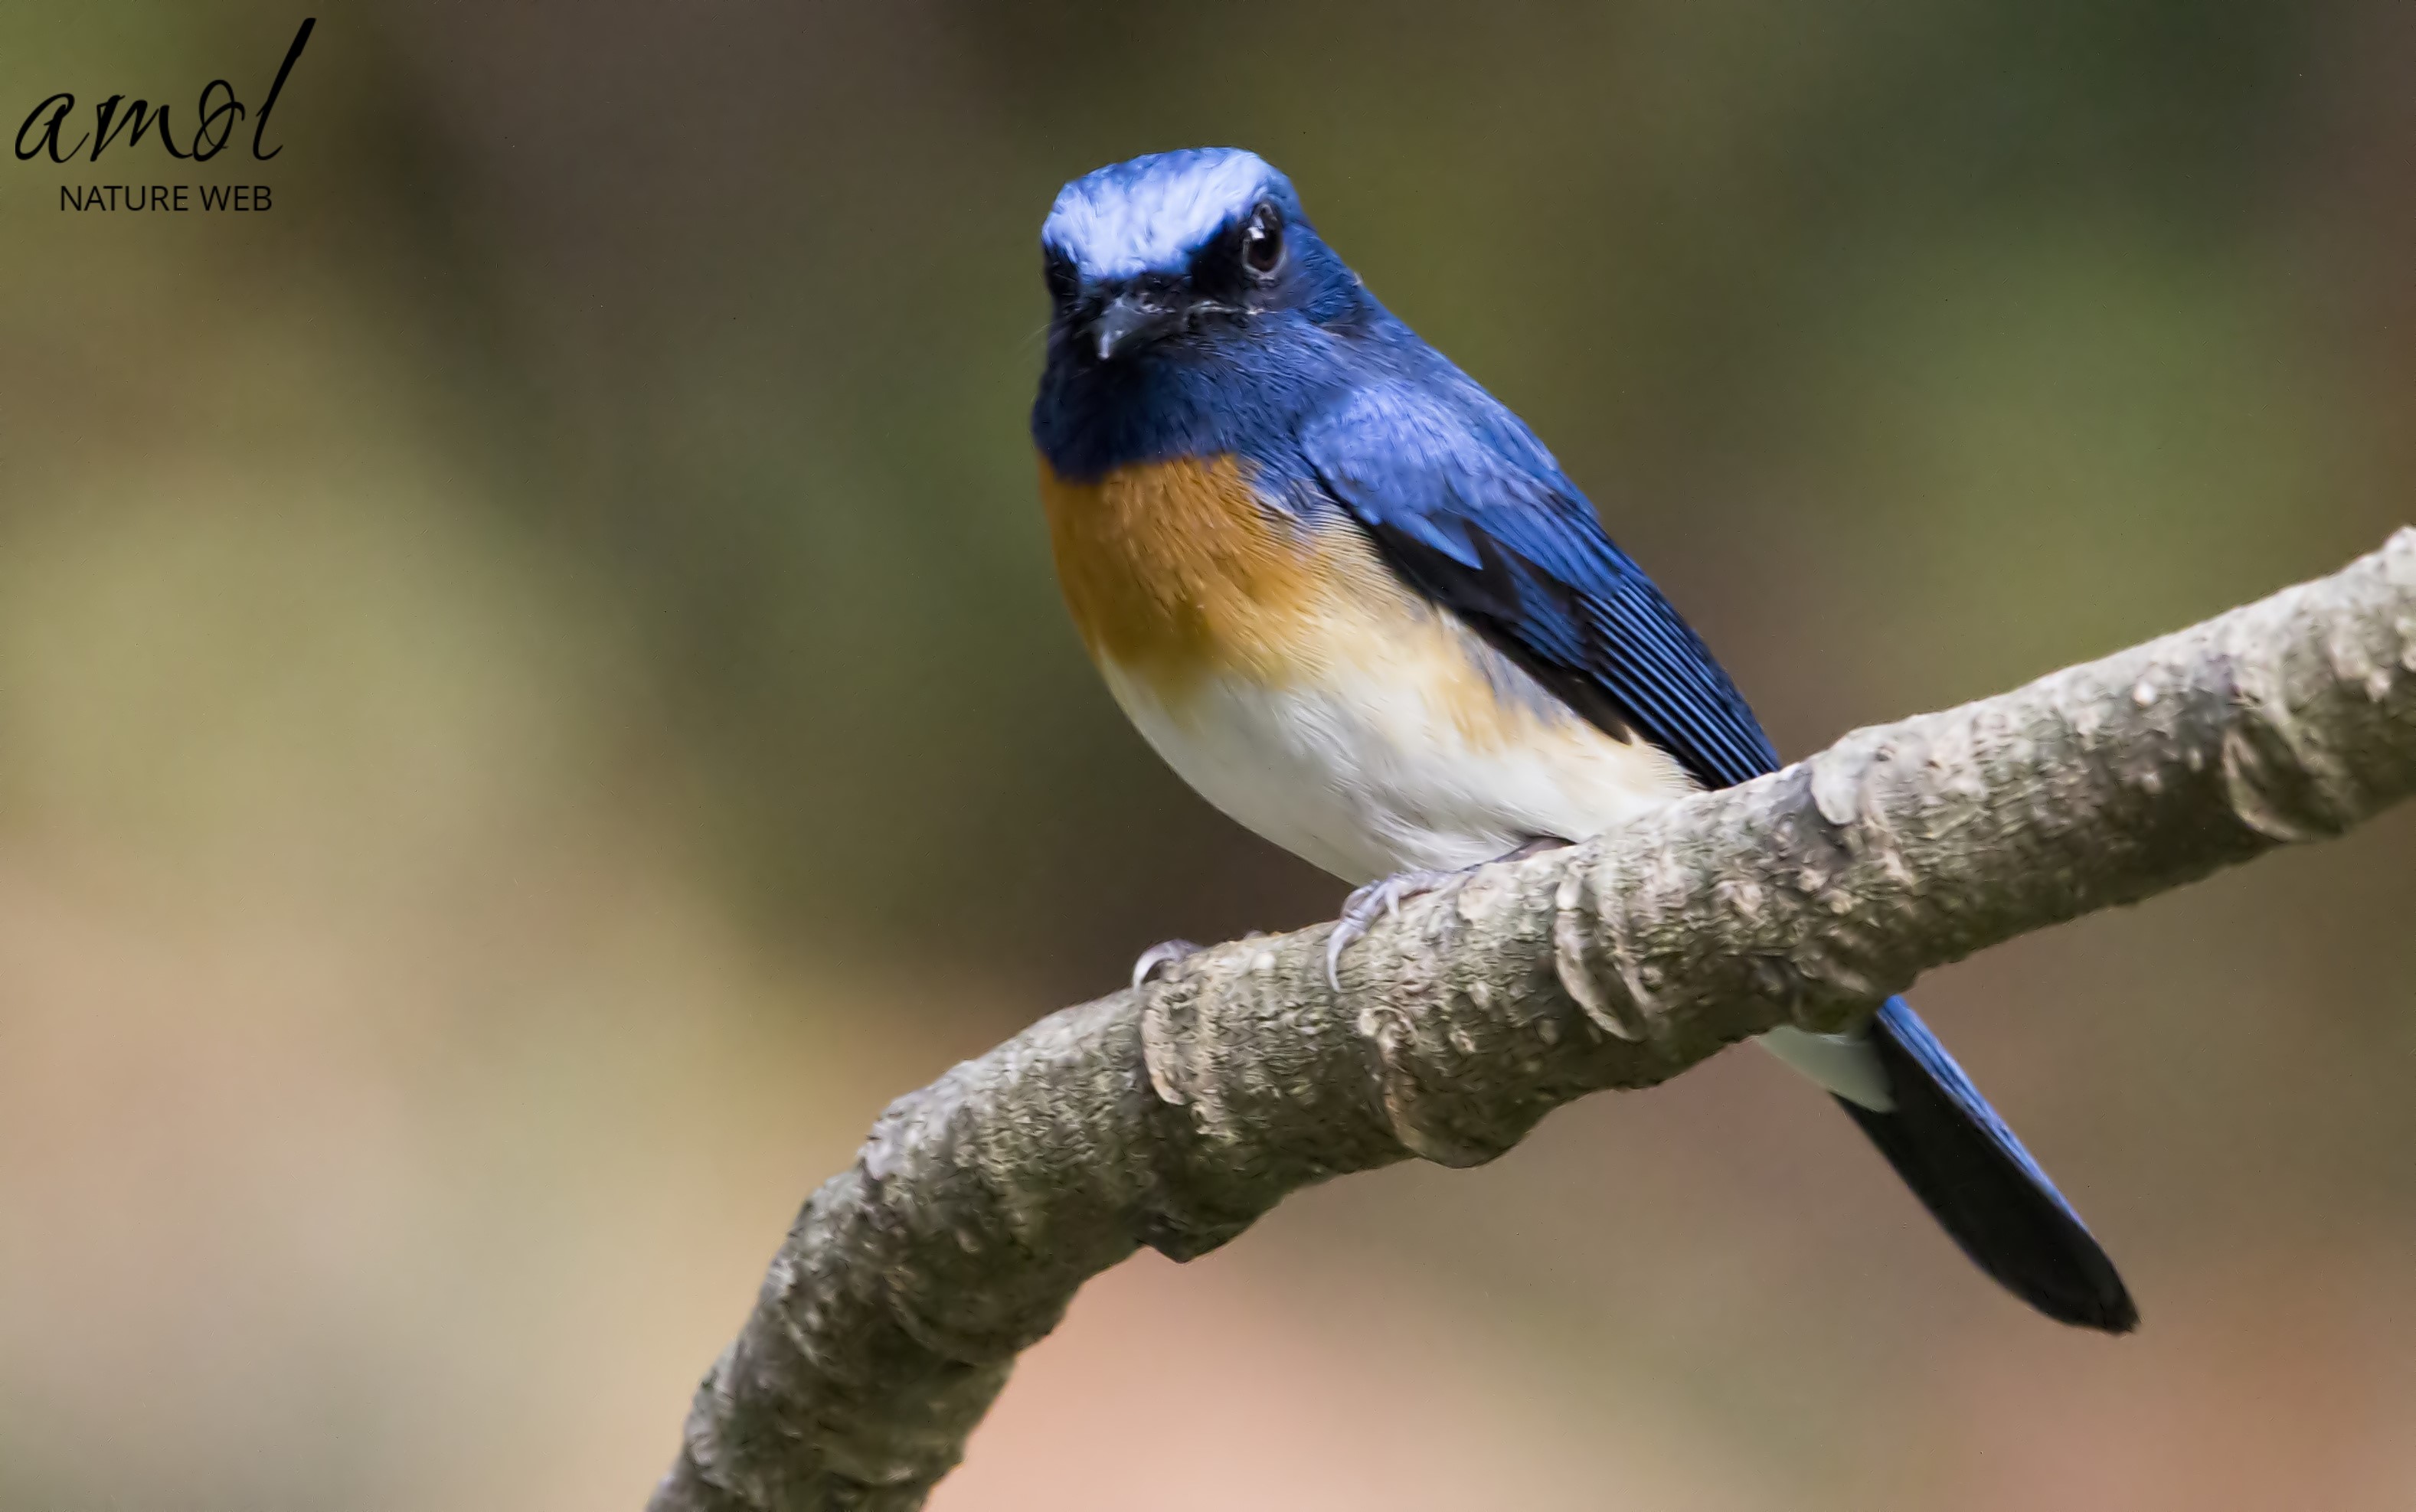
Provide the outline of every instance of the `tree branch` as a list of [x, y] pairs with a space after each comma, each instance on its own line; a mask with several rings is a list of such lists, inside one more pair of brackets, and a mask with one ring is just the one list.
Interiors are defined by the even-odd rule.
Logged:
[[1151, 985], [1060, 1012], [887, 1109], [852, 1168], [813, 1194], [771, 1267], [751, 1317], [699, 1389], [678, 1461], [654, 1495], [655, 1511], [915, 1508], [952, 1465], [1020, 1352], [1056, 1325], [1080, 1282], [1146, 1244], [1184, 1260], [1230, 1240], [1291, 1190], [1412, 1156], [1466, 1166], [1501, 1155], [1550, 1109], [1590, 1091], [1662, 1082], [1732, 1042], [1782, 1024], [1835, 1030], [1928, 969], [2029, 931], [2172, 889], [2284, 844], [2335, 836], [2416, 789], [2416, 529], [2339, 573], [2138, 648], [1961, 708], [1852, 733], [1823, 754], [1741, 787], [1704, 794], [1588, 844], [1483, 870], [1463, 889], [1415, 903], [1349, 952], [1338, 994], [1323, 975], [1324, 927], [1202, 951]]

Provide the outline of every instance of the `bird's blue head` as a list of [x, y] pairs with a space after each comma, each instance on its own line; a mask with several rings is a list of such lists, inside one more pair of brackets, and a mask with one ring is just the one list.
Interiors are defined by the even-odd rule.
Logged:
[[1155, 154], [1096, 170], [1062, 188], [1042, 229], [1045, 277], [1052, 303], [1050, 361], [1102, 365], [1242, 340], [1290, 319], [1326, 322], [1352, 312], [1360, 296], [1357, 279], [1315, 234], [1287, 177], [1252, 153], [1231, 148], [1202, 148]]
[[1238, 453], [1265, 459], [1282, 451], [1296, 418], [1341, 386], [1374, 347], [1405, 336], [1307, 222], [1289, 179], [1252, 153], [1213, 148], [1162, 153], [1099, 169], [1064, 187], [1041, 230], [1045, 276], [1052, 304], [1047, 361], [1033, 415], [1034, 438], [1061, 475], [1095, 477], [1123, 464], [1177, 457]]

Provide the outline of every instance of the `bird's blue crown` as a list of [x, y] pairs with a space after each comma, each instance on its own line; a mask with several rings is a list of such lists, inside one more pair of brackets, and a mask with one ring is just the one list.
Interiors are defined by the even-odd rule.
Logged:
[[1064, 186], [1042, 229], [1042, 245], [1068, 259], [1085, 281], [1120, 280], [1152, 273], [1180, 273], [1195, 251], [1265, 200], [1295, 216], [1299, 205], [1288, 178], [1255, 154], [1234, 148], [1196, 148], [1149, 155], [1099, 169]]

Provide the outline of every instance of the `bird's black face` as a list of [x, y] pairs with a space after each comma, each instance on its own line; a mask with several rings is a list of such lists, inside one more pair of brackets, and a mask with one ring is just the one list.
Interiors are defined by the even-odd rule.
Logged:
[[1108, 364], [1184, 337], [1202, 337], [1241, 329], [1266, 313], [1297, 306], [1302, 288], [1294, 242], [1308, 243], [1306, 227], [1292, 225], [1272, 199], [1262, 199], [1197, 247], [1181, 272], [1146, 272], [1119, 278], [1089, 278], [1070, 254], [1055, 246], [1044, 247], [1044, 276], [1052, 302], [1052, 344], [1081, 360]]

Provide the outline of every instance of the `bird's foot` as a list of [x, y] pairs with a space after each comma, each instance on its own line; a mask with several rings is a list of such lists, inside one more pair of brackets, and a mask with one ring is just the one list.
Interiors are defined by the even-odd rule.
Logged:
[[1392, 875], [1351, 891], [1328, 939], [1325, 966], [1330, 987], [1339, 991], [1338, 964], [1344, 950], [1364, 936], [1380, 917], [1397, 918], [1402, 903], [1444, 891], [1465, 881], [1472, 868], [1453, 871], [1412, 870]]
[[[1326, 953], [1326, 969], [1330, 987], [1339, 992], [1338, 965], [1342, 952], [1365, 935], [1380, 916], [1397, 917], [1400, 905], [1416, 898], [1434, 894], [1463, 885], [1486, 861], [1454, 871], [1409, 870], [1384, 877], [1351, 892], [1329, 939]], [[1555, 837], [1539, 837], [1518, 846], [1493, 861], [1516, 861], [1567, 846], [1571, 842]]]
[[1132, 968], [1131, 986], [1138, 989], [1169, 967], [1200, 950], [1199, 945], [1185, 939], [1170, 939], [1153, 946], [1137, 958]]

